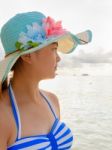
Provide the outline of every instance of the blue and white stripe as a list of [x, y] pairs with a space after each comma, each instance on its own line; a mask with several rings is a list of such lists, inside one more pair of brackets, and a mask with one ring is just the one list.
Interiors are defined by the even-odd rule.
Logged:
[[[11, 102], [13, 112], [17, 127], [18, 132], [17, 137], [17, 138], [14, 144], [10, 145], [7, 149], [8, 150], [70, 150], [72, 145], [73, 140], [73, 136], [70, 129], [68, 128], [64, 122], [60, 122], [60, 121], [56, 116], [56, 115], [52, 106], [49, 102], [48, 98], [45, 95], [43, 96], [44, 98], [47, 102], [49, 106], [49, 107], [53, 113], [54, 117], [55, 117], [55, 121], [52, 126], [51, 130], [48, 134], [44, 135], [31, 136], [22, 138], [21, 135], [21, 127], [20, 116], [17, 104], [11, 86], [9, 86], [9, 94]], [[43, 95], [42, 92], [41, 95]]]

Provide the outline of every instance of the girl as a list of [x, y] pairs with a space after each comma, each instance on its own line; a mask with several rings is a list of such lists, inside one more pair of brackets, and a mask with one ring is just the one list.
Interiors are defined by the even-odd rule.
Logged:
[[[62, 28], [61, 22], [56, 22], [50, 17], [45, 17], [42, 13], [38, 12], [27, 12], [25, 13], [17, 14], [8, 21], [6, 23], [1, 30], [1, 39], [5, 52], [5, 57], [0, 63], [0, 85], [1, 89], [0, 100], [0, 150], [60, 150], [71, 149], [73, 140], [73, 136], [71, 131], [65, 123], [60, 120], [60, 109], [58, 99], [55, 94], [43, 90], [39, 88], [39, 82], [45, 79], [54, 78], [56, 74], [55, 73], [60, 58], [57, 51], [60, 51], [64, 53], [68, 53], [73, 51], [78, 44], [85, 44], [91, 41], [91, 33], [89, 30], [79, 34], [75, 35]], [[10, 72], [14, 73], [10, 78]]]

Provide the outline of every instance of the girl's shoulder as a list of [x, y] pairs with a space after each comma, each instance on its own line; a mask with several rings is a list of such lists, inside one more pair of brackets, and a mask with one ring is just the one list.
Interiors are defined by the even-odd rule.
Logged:
[[41, 92], [46, 96], [53, 107], [58, 117], [59, 119], [60, 117], [60, 107], [59, 100], [55, 93], [49, 91], [43, 90], [41, 88]]

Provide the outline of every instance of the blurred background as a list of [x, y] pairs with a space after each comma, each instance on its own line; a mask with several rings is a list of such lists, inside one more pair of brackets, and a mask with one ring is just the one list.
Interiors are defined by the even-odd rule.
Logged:
[[[9, 0], [11, 1], [4, 0], [0, 0], [0, 28], [11, 17], [18, 13], [29, 11], [39, 11], [43, 12], [47, 16], [51, 16], [57, 20], [61, 20], [64, 27], [75, 34], [83, 31], [89, 29], [93, 32], [93, 38], [92, 42], [87, 45], [79, 46], [77, 48], [72, 54], [60, 54], [61, 58], [57, 72], [57, 75], [55, 79], [43, 81], [40, 83], [40, 87], [53, 92], [58, 96], [61, 108], [61, 116], [62, 120], [68, 124], [71, 128], [73, 132], [74, 136], [74, 142], [73, 146], [74, 150], [111, 150], [112, 148], [112, 47], [111, 43], [112, 37], [112, 0], [48, 0]], [[0, 42], [0, 59], [2, 59], [4, 55], [3, 48]]]

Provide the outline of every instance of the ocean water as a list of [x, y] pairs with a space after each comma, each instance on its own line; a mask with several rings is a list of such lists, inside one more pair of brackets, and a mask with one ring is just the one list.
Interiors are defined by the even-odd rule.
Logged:
[[[42, 81], [40, 84], [40, 87], [53, 92], [58, 96], [61, 110], [61, 119], [65, 122], [66, 122], [73, 132], [74, 137], [73, 150], [112, 150], [112, 73], [111, 75], [112, 70], [110, 69], [112, 69], [111, 65], [109, 65], [105, 64], [105, 65], [92, 66], [85, 65], [85, 66], [81, 68], [77, 68], [61, 69], [55, 79], [51, 80]], [[111, 68], [107, 70], [107, 66]], [[109, 70], [111, 71], [106, 71]]]

